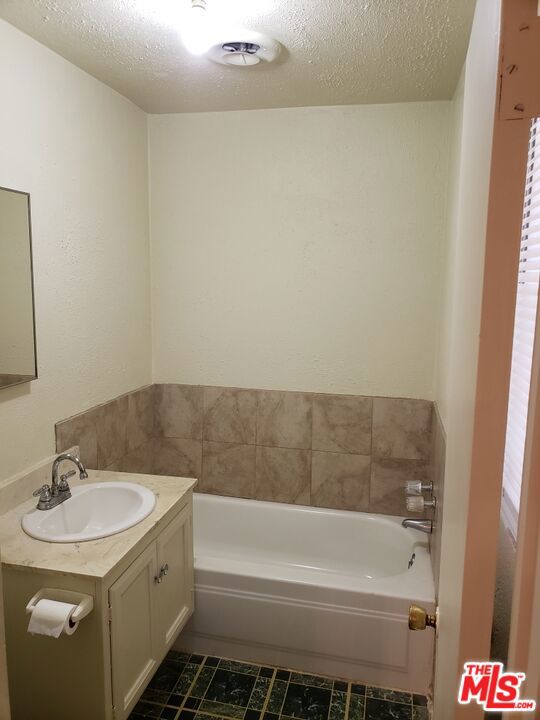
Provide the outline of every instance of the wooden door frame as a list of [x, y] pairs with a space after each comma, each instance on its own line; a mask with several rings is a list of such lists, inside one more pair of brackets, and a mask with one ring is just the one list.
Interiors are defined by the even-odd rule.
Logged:
[[[495, 114], [488, 210], [474, 425], [464, 568], [459, 653], [458, 678], [466, 661], [489, 659], [492, 629], [502, 482], [517, 281], [530, 122], [529, 116], [518, 119], [503, 119], [499, 104]], [[504, 50], [510, 33], [515, 32], [516, 22], [526, 14], [538, 11], [536, 0], [503, 0], [499, 68], [498, 99], [502, 94], [502, 87], [510, 67]], [[479, 705], [457, 706], [456, 718], [482, 718], [484, 713]], [[534, 83], [534, 66], [521, 65], [520, 72], [529, 74], [528, 83]], [[521, 601], [526, 604], [532, 596], [525, 593]], [[540, 468], [540, 443], [537, 443], [538, 464]], [[540, 433], [540, 416], [537, 428]]]
[[530, 642], [535, 633], [540, 633], [540, 327], [537, 327], [533, 355], [530, 396], [519, 521], [516, 567], [513, 596], [509, 650], [509, 667], [516, 670], [525, 670], [531, 674], [526, 685], [529, 690], [529, 696], [540, 701], [540, 697], [537, 693], [540, 680], [540, 652], [537, 644]]

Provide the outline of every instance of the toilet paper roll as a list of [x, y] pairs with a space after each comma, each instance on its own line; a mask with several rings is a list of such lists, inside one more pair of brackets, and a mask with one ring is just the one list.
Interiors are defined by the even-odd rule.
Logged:
[[72, 623], [71, 617], [78, 606], [77, 605], [46, 599], [40, 599], [31, 614], [28, 629], [28, 633], [43, 635], [51, 637], [58, 638], [63, 632], [68, 635], [72, 635], [76, 630], [78, 626], [78, 622]]

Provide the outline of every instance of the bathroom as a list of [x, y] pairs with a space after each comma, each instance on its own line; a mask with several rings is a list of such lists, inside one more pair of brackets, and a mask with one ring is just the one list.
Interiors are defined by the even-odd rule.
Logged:
[[[535, 473], [536, 324], [537, 259], [522, 235], [524, 194], [540, 198], [540, 172], [534, 170], [535, 132], [539, 131], [540, 9], [536, 0], [446, 0], [343, 3], [260, 0], [98, 0], [88, 1], [0, 0], [0, 439], [0, 720], [140, 720], [151, 716], [179, 720], [441, 720], [484, 716], [481, 701], [457, 701], [465, 661], [499, 661], [510, 670], [528, 673], [519, 697], [533, 701], [539, 696], [540, 579], [537, 567], [540, 506]], [[527, 297], [521, 304], [518, 265], [525, 258], [533, 263]], [[521, 358], [529, 362], [523, 414]]]

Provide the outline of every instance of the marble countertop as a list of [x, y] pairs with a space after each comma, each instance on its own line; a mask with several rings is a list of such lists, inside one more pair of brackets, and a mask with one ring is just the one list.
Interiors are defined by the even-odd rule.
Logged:
[[144, 549], [146, 536], [168, 515], [172, 518], [186, 496], [195, 487], [197, 480], [168, 476], [159, 476], [105, 471], [89, 470], [89, 480], [73, 482], [72, 487], [93, 482], [134, 482], [149, 488], [156, 496], [156, 505], [151, 514], [137, 525], [124, 531], [108, 537], [92, 541], [76, 543], [50, 543], [34, 539], [27, 535], [21, 527], [21, 517], [36, 505], [36, 499], [29, 500], [0, 516], [0, 545], [3, 565], [49, 572], [59, 572], [103, 579], [139, 544]]

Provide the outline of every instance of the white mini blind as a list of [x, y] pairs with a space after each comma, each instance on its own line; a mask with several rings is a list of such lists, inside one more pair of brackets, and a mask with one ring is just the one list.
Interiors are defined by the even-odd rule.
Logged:
[[533, 353], [536, 326], [540, 275], [540, 118], [535, 118], [531, 126], [524, 205], [513, 344], [509, 400], [504, 461], [502, 515], [505, 523], [516, 539], [517, 533], [527, 422]]

